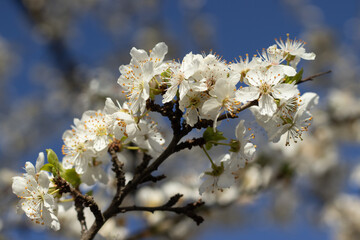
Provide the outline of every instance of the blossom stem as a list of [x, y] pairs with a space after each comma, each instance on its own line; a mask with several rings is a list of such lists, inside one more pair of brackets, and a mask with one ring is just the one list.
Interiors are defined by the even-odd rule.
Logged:
[[201, 147], [206, 155], [210, 161], [212, 166], [216, 166], [216, 165], [213, 161], [208, 153], [202, 145]]
[[53, 191], [54, 192], [48, 193], [52, 195], [60, 191], [60, 189], [57, 189]]
[[137, 146], [126, 146], [126, 149], [131, 150], [138, 150], [141, 148]]
[[72, 198], [67, 199], [59, 200], [59, 202], [71, 202], [75, 200]]
[[144, 117], [148, 114], [150, 110], [146, 110], [148, 111], [145, 111], [142, 115], [138, 117], [138, 120], [142, 119]]
[[162, 85], [157, 81], [156, 77], [151, 78], [156, 82], [158, 86]]

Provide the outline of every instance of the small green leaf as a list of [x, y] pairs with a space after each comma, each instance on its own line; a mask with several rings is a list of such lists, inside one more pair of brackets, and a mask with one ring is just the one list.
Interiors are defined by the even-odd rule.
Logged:
[[206, 150], [210, 150], [212, 148], [213, 144], [209, 142], [205, 143], [205, 146]]
[[203, 135], [204, 140], [205, 138], [205, 146], [207, 150], [210, 150], [214, 144], [215, 146], [217, 142], [222, 140], [226, 140], [227, 138], [224, 137], [222, 132], [216, 130], [214, 133], [214, 129], [212, 127], [208, 127], [204, 132]]
[[85, 194], [85, 195], [92, 196], [93, 196], [93, 190], [91, 190], [86, 193]]
[[230, 150], [228, 151], [233, 152], [239, 152], [241, 148], [240, 142], [237, 140], [233, 140], [233, 138], [230, 142]]
[[171, 76], [171, 71], [169, 67], [167, 70], [161, 73], [161, 77], [165, 79], [169, 79]]
[[81, 180], [79, 175], [76, 173], [75, 169], [67, 169], [61, 174], [61, 178], [62, 177], [74, 187], [76, 188], [81, 184]]
[[221, 175], [224, 171], [224, 165], [222, 161], [220, 165], [221, 166], [218, 166], [214, 164], [212, 164], [212, 171], [210, 172], [208, 171], [204, 173], [207, 175], [214, 176], [216, 177]]
[[289, 84], [294, 82], [297, 83], [302, 79], [303, 72], [303, 68], [301, 68], [301, 69], [296, 75], [291, 77], [289, 76], [286, 77], [284, 81], [284, 83], [288, 83]]
[[52, 173], [53, 171], [54, 166], [52, 164], [48, 163], [44, 165], [43, 165], [40, 170], [47, 171]]
[[49, 163], [53, 166], [52, 168], [52, 172], [55, 176], [59, 174], [57, 173], [61, 173], [63, 172], [63, 168], [59, 161], [57, 156], [55, 152], [51, 149], [48, 149], [46, 150], [47, 154], [47, 158]]

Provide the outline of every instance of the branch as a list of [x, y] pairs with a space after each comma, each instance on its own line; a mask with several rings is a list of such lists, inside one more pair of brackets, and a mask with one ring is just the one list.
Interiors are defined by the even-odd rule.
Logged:
[[298, 84], [308, 81], [313, 80], [317, 77], [328, 74], [332, 72], [330, 69], [329, 71], [323, 72], [310, 76], [299, 81]]
[[[54, 178], [55, 183], [60, 191], [60, 193], [70, 193], [74, 199], [75, 203], [75, 206], [80, 208], [84, 206], [90, 208], [95, 217], [95, 222], [100, 223], [106, 222], [105, 221], [104, 217], [101, 212], [100, 208], [91, 196], [84, 195], [78, 190], [72, 187], [69, 183], [59, 176]], [[81, 225], [83, 220], [85, 222], [85, 218], [81, 209], [80, 210], [80, 214], [78, 210], [78, 218], [80, 222]]]
[[[172, 128], [174, 133], [176, 133], [180, 132], [180, 123], [179, 125], [182, 116], [182, 112], [179, 108], [179, 104], [177, 99], [175, 102], [168, 102], [162, 105], [161, 107], [160, 105], [155, 103], [153, 100], [149, 99], [146, 103], [146, 108], [150, 110], [151, 111], [160, 113], [161, 115], [166, 117], [170, 120], [171, 124], [171, 128]], [[175, 107], [175, 112], [174, 109], [174, 105]]]
[[189, 139], [178, 144], [175, 149], [175, 152], [178, 152], [184, 149], [191, 149], [192, 147], [204, 145], [205, 143], [205, 139], [202, 137], [198, 138]]
[[77, 213], [77, 217], [79, 222], [80, 222], [81, 228], [81, 235], [85, 234], [84, 233], [87, 229], [87, 227], [84, 214], [84, 206], [82, 202], [80, 201], [75, 201], [74, 206], [75, 204], [75, 209]]
[[134, 175], [138, 175], [142, 173], [146, 168], [149, 164], [149, 163], [152, 158], [151, 156], [145, 153], [144, 153], [142, 162], [136, 167]]
[[123, 169], [124, 164], [121, 162], [119, 160], [116, 153], [121, 151], [122, 147], [121, 141], [116, 140], [111, 144], [110, 145], [108, 151], [110, 153], [113, 167], [112, 168], [112, 169], [115, 173], [117, 182], [117, 186], [116, 193], [115, 197], [118, 197], [119, 198], [122, 192], [122, 190], [125, 185], [125, 173]]
[[197, 225], [201, 224], [204, 220], [203, 218], [195, 213], [195, 210], [203, 205], [204, 205], [204, 203], [201, 199], [194, 203], [190, 203], [182, 207], [171, 207], [176, 204], [182, 196], [181, 194], [177, 194], [170, 198], [170, 199], [167, 203], [161, 206], [153, 207], [139, 206], [133, 205], [135, 206], [123, 207], [119, 208], [120, 212], [125, 213], [125, 212], [134, 211], [146, 211], [154, 213], [156, 211], [164, 211], [173, 212], [177, 214], [183, 214], [195, 221]]
[[166, 178], [167, 177], [163, 174], [161, 175], [156, 176], [150, 175], [148, 176], [143, 179], [140, 183], [140, 184], [143, 183], [148, 182], [150, 181], [155, 183]]

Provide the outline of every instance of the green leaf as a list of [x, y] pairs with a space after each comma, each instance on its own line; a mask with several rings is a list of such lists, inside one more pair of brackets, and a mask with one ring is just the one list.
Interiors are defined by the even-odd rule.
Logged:
[[40, 170], [42, 170], [47, 171], [52, 173], [54, 168], [54, 166], [52, 164], [48, 163], [44, 165], [43, 165]]
[[91, 190], [86, 193], [85, 194], [85, 195], [92, 196], [93, 196], [93, 190]]
[[214, 133], [214, 129], [212, 127], [208, 127], [204, 132], [203, 135], [204, 140], [205, 138], [205, 144], [206, 150], [210, 150], [214, 144], [215, 146], [217, 142], [222, 140], [226, 140], [227, 138], [224, 137], [222, 132], [216, 130]]
[[76, 173], [75, 169], [67, 169], [61, 174], [61, 178], [62, 177], [68, 182], [75, 188], [76, 188], [81, 184], [81, 180], [79, 174]]
[[237, 140], [231, 140], [230, 143], [230, 150], [228, 151], [233, 152], [239, 152], [241, 147], [240, 142]]
[[167, 70], [161, 73], [161, 77], [164, 79], [169, 79], [171, 76], [171, 71], [169, 67]]
[[289, 84], [294, 82], [297, 83], [302, 79], [303, 72], [303, 68], [301, 68], [301, 69], [296, 75], [291, 77], [289, 76], [286, 77], [284, 83], [288, 83]]
[[207, 175], [213, 176], [217, 177], [215, 176], [220, 176], [224, 171], [224, 165], [222, 161], [220, 165], [221, 166], [218, 166], [214, 164], [212, 164], [212, 170], [210, 173], [209, 171], [204, 173]]
[[52, 172], [54, 175], [55, 176], [64, 171], [62, 165], [61, 165], [55, 152], [51, 149], [48, 149], [46, 150], [47, 154], [47, 159], [50, 164], [53, 165]]

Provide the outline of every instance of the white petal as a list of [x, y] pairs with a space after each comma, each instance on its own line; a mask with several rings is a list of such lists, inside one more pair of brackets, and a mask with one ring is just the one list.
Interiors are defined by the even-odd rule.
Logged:
[[224, 171], [224, 173], [220, 175], [218, 180], [217, 185], [220, 188], [227, 188], [231, 187], [234, 182], [234, 180], [235, 180], [233, 175], [229, 174], [226, 174]]
[[150, 62], [146, 62], [143, 66], [142, 68], [143, 74], [143, 82], [144, 80], [147, 84], [151, 80], [154, 75], [154, 63], [149, 61]]
[[245, 156], [243, 157], [245, 157], [247, 161], [252, 161], [255, 153], [256, 149], [252, 143], [246, 143], [243, 150]]
[[40, 152], [37, 159], [36, 164], [36, 172], [40, 172], [41, 167], [44, 165], [44, 153], [42, 152]]
[[301, 55], [300, 56], [300, 57], [306, 60], [314, 60], [316, 56], [316, 54], [314, 53], [305, 53]]
[[199, 194], [201, 195], [205, 192], [209, 192], [213, 190], [214, 188], [214, 186], [215, 180], [213, 176], [205, 175], [207, 174], [202, 174], [200, 177], [205, 179], [201, 185], [200, 184], [199, 190]]
[[49, 194], [44, 194], [44, 207], [48, 208], [49, 209], [55, 209], [56, 207], [56, 203], [53, 196]]
[[260, 94], [260, 92], [258, 88], [251, 86], [247, 87], [245, 87], [240, 89], [235, 92], [236, 100], [242, 102], [248, 102], [259, 98]]
[[285, 84], [279, 84], [273, 87], [273, 91], [274, 90], [272, 94], [275, 97], [273, 98], [284, 99], [288, 99], [298, 95], [299, 91], [296, 84], [287, 84], [283, 83]]
[[281, 65], [283, 69], [283, 73], [284, 71], [285, 75], [290, 76], [295, 76], [297, 72], [296, 71], [292, 66]]
[[262, 95], [259, 100], [259, 109], [261, 114], [263, 115], [267, 115], [271, 116], [276, 112], [277, 108], [277, 106], [273, 98], [271, 97], [267, 94], [263, 95]]
[[[53, 212], [51, 208], [44, 208], [43, 211], [42, 215], [43, 215], [45, 225], [49, 226], [49, 227], [55, 231], [58, 231], [60, 229], [60, 225], [59, 221], [57, 217]], [[46, 196], [45, 197], [45, 198], [49, 196], [50, 195]]]
[[301, 105], [307, 109], [305, 110], [309, 110], [313, 107], [318, 104], [319, 98], [319, 97], [316, 93], [310, 92], [306, 92], [308, 93], [304, 93], [301, 97], [303, 100], [303, 105]]
[[244, 135], [246, 131], [244, 124], [245, 121], [243, 120], [241, 120], [238, 124], [235, 131], [235, 135], [238, 141], [239, 140], [240, 142], [243, 141]]
[[189, 108], [185, 111], [187, 112], [184, 114], [185, 119], [187, 123], [188, 124], [193, 127], [198, 121], [198, 114], [196, 110], [196, 109]]
[[118, 111], [119, 109], [114, 103], [111, 99], [112, 98], [106, 98], [104, 110], [104, 112], [108, 114], [112, 114]]
[[156, 138], [150, 137], [148, 140], [151, 147], [157, 152], [161, 152], [163, 150], [162, 146], [158, 141]]
[[174, 85], [169, 88], [168, 88], [166, 92], [163, 96], [163, 98], [162, 102], [165, 103], [169, 102], [174, 98], [176, 94], [178, 89], [177, 85]]
[[18, 196], [27, 196], [30, 194], [25, 190], [27, 186], [27, 179], [23, 177], [16, 176], [12, 178], [13, 183], [12, 184], [12, 189], [14, 194]]
[[[283, 79], [285, 75], [283, 65], [276, 65], [271, 67], [270, 67], [268, 71], [266, 73], [266, 82], [271, 85], [275, 85], [277, 84]], [[295, 72], [296, 75], [296, 71], [291, 67]]]
[[290, 126], [290, 124], [286, 124], [278, 127], [274, 125], [272, 128], [268, 128], [267, 131], [267, 133], [269, 141], [271, 141], [275, 143], [279, 141], [281, 136], [285, 133]]
[[180, 99], [184, 99], [183, 98], [187, 93], [190, 89], [190, 87], [189, 83], [185, 80], [184, 79], [180, 85], [179, 90]]
[[78, 174], [82, 174], [87, 170], [88, 166], [88, 160], [85, 156], [81, 156], [84, 154], [80, 155], [76, 158], [75, 163], [75, 169]]
[[216, 81], [213, 91], [210, 92], [210, 96], [211, 95], [218, 98], [218, 101], [221, 101], [226, 98], [234, 96], [235, 92], [234, 88], [235, 89], [236, 87], [229, 82], [228, 79], [223, 78]]
[[133, 47], [130, 52], [131, 57], [137, 61], [144, 61], [148, 59], [148, 55], [146, 51], [142, 49], [137, 49], [134, 47]]
[[74, 157], [70, 155], [66, 155], [63, 157], [62, 164], [65, 169], [69, 169], [73, 167], [73, 165]]
[[138, 130], [137, 126], [134, 122], [134, 124], [127, 124], [126, 129], [126, 133], [128, 134], [128, 138], [130, 138], [130, 139], [136, 136], [136, 134]]
[[257, 68], [249, 71], [246, 75], [247, 82], [252, 86], [257, 86], [261, 85], [260, 79], [262, 81], [266, 80], [265, 79], [265, 71], [267, 71], [263, 68]]
[[212, 98], [204, 102], [204, 103], [201, 109], [202, 116], [207, 117], [205, 118], [215, 119], [213, 118], [217, 115], [221, 108], [221, 104], [214, 98]]
[[42, 191], [46, 193], [48, 191], [50, 183], [49, 176], [45, 171], [40, 171], [38, 179], [39, 187], [41, 190]]
[[94, 142], [94, 149], [97, 151], [101, 151], [108, 146], [107, 137], [108, 136], [103, 136], [101, 137], [97, 137]]
[[30, 175], [35, 176], [35, 169], [34, 165], [30, 162], [26, 162], [25, 167], [26, 172]]
[[155, 58], [156, 58], [160, 59], [160, 63], [164, 58], [164, 56], [167, 54], [168, 50], [168, 46], [163, 42], [161, 42], [155, 45], [155, 46], [152, 50], [150, 54], [150, 57], [154, 59]]

